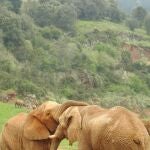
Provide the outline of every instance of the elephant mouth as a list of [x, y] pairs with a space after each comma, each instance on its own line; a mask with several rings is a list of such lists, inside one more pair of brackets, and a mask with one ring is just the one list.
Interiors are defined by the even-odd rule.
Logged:
[[49, 132], [51, 136], [53, 134], [54, 134], [57, 127], [57, 125], [55, 129], [48, 128], [45, 124], [45, 126]]

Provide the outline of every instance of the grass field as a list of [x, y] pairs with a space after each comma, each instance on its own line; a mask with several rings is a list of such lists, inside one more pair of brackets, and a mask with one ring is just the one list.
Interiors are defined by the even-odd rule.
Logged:
[[[14, 116], [19, 113], [22, 112], [27, 112], [27, 110], [23, 108], [14, 108], [16, 107], [12, 104], [0, 103], [0, 133], [2, 129], [4, 124], [7, 120], [13, 116]], [[60, 146], [60, 150], [76, 150], [77, 148], [75, 143], [73, 146], [69, 146], [68, 142], [67, 140], [63, 140]]]
[[26, 109], [22, 109], [18, 108], [16, 109], [14, 105], [10, 104], [0, 103], [0, 132], [2, 129], [2, 127], [7, 120], [13, 116], [19, 113], [20, 112], [26, 112], [27, 110]]
[[78, 21], [76, 25], [78, 35], [82, 35], [89, 32], [93, 31], [93, 29], [98, 29], [100, 31], [113, 31], [115, 33], [123, 33], [125, 35], [131, 35], [133, 34], [134, 36], [138, 36], [142, 39], [139, 40], [135, 39], [133, 40], [127, 38], [129, 37], [124, 37], [120, 39], [124, 41], [124, 42], [138, 46], [149, 48], [150, 48], [150, 42], [149, 44], [150, 36], [148, 35], [147, 35], [144, 29], [135, 29], [135, 31], [130, 31], [128, 27], [123, 24], [119, 24], [111, 22], [105, 20], [103, 21]]

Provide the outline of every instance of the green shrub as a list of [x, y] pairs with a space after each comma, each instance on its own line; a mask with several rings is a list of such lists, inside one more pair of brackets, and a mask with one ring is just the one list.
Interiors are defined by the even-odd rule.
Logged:
[[137, 28], [139, 27], [139, 22], [135, 19], [132, 18], [127, 20], [126, 21], [127, 28], [128, 26], [130, 30], [133, 31]]
[[121, 85], [115, 84], [113, 84], [109, 86], [107, 90], [110, 92], [116, 93], [119, 94], [119, 93], [125, 96], [129, 95], [134, 94], [134, 91], [129, 87], [131, 86], [120, 84]]
[[75, 96], [75, 92], [72, 88], [68, 87], [65, 88], [65, 86], [61, 91], [62, 96], [64, 96], [69, 99], [71, 99]]
[[142, 93], [148, 95], [149, 95], [149, 89], [145, 82], [137, 76], [134, 76], [129, 79], [129, 83], [128, 83], [131, 89], [132, 89], [137, 93]]
[[102, 106], [110, 108], [110, 107], [119, 106], [123, 106], [132, 110], [137, 111], [140, 113], [143, 109], [147, 107], [149, 103], [149, 97], [146, 96], [142, 94], [135, 94], [127, 95], [123, 95], [116, 93], [111, 92], [107, 92], [103, 97], [102, 99], [101, 97], [100, 103]]
[[15, 89], [15, 80], [16, 80], [14, 76], [8, 73], [1, 71], [0, 72], [0, 89], [4, 90], [11, 89]]
[[53, 26], [49, 27], [46, 27], [42, 29], [42, 36], [47, 39], [52, 40], [53, 39], [57, 40], [61, 37], [62, 33], [63, 32], [59, 29]]
[[118, 54], [117, 49], [112, 46], [108, 44], [102, 43], [97, 44], [94, 48], [94, 50], [96, 50], [100, 52], [105, 52], [109, 55], [115, 58], [115, 57], [119, 55], [116, 54]]
[[41, 97], [45, 95], [46, 94], [45, 90], [39, 87], [30, 81], [26, 80], [19, 80], [17, 81], [16, 82], [16, 88], [18, 89], [16, 89], [18, 93], [22, 95], [33, 94], [38, 95], [36, 96]]
[[127, 71], [131, 71], [132, 69], [132, 61], [130, 52], [126, 50], [123, 50], [121, 53], [121, 60], [120, 64], [123, 68], [123, 69]]

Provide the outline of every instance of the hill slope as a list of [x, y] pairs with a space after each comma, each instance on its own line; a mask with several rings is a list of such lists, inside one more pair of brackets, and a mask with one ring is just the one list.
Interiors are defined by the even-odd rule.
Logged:
[[[146, 107], [150, 96], [150, 69], [149, 65], [150, 55], [150, 36], [147, 35], [143, 29], [138, 29], [133, 32], [129, 31], [127, 27], [122, 23], [113, 23], [109, 21], [103, 20], [104, 18], [108, 20], [119, 22], [123, 16], [117, 8], [115, 1], [97, 1], [93, 0], [89, 6], [89, 1], [86, 0], [86, 6], [78, 7], [84, 2], [79, 0], [77, 4], [74, 0], [71, 3], [71, 8], [68, 1], [63, 2], [59, 0], [50, 2], [51, 1], [34, 1], [22, 2], [21, 0], [17, 0], [17, 3], [10, 0], [2, 0], [0, 8], [0, 63], [0, 96], [4, 97], [8, 90], [14, 90], [17, 92], [17, 96], [23, 98], [29, 94], [35, 94], [38, 99], [44, 98], [53, 98], [59, 101], [61, 98], [76, 99], [83, 99], [86, 101], [90, 101], [94, 99], [98, 103], [102, 105], [112, 106], [115, 105], [126, 105], [129, 107], [137, 106]], [[78, 18], [93, 20], [101, 20], [99, 21], [82, 21]], [[100, 9], [103, 5], [105, 6], [104, 10]], [[109, 13], [105, 14], [106, 9]], [[101, 14], [100, 19], [98, 16]], [[75, 9], [75, 7], [80, 9]]]
[[[114, 105], [118, 103], [127, 103], [123, 97], [128, 97], [132, 98], [136, 101], [140, 101], [139, 105], [145, 105], [149, 96], [150, 83], [149, 77], [150, 43], [150, 37], [146, 35], [145, 31], [141, 29], [138, 29], [134, 32], [129, 31], [128, 28], [121, 24], [118, 24], [106, 21], [78, 21], [76, 25], [76, 31], [75, 35], [69, 35], [53, 27], [47, 27], [43, 28], [37, 27], [33, 30], [32, 38], [23, 40], [25, 45], [13, 50], [10, 49], [1, 44], [1, 49], [0, 54], [2, 59], [1, 61], [0, 80], [1, 90], [10, 89], [14, 89], [22, 96], [28, 93], [36, 94], [39, 97], [46, 95], [57, 98], [62, 97], [66, 97], [70, 99], [88, 99], [96, 97], [101, 97], [105, 100], [100, 103], [106, 105]], [[50, 39], [48, 38], [53, 35], [58, 35], [57, 39]], [[143, 97], [141, 102], [139, 99]]]

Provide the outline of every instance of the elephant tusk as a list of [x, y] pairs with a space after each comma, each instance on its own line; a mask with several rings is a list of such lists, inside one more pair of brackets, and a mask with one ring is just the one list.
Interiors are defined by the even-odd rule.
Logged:
[[48, 138], [53, 139], [58, 137], [55, 135], [49, 135]]

